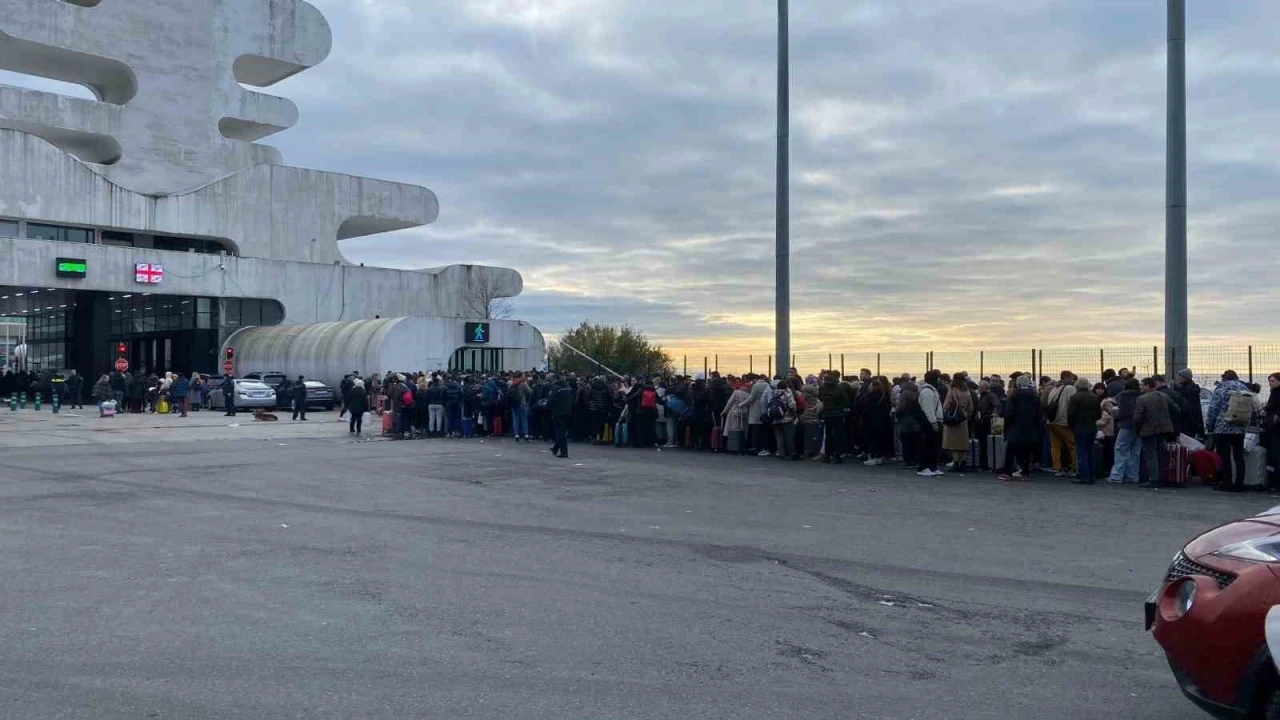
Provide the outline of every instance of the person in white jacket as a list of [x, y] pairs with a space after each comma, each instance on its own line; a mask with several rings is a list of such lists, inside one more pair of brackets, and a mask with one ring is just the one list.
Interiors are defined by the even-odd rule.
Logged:
[[923, 416], [921, 424], [924, 426], [921, 433], [919, 465], [917, 474], [926, 477], [945, 474], [937, 468], [938, 459], [941, 453], [941, 436], [940, 432], [943, 411], [942, 404], [936, 385], [940, 380], [940, 371], [931, 370], [925, 374], [925, 381], [919, 384], [919, 403]]

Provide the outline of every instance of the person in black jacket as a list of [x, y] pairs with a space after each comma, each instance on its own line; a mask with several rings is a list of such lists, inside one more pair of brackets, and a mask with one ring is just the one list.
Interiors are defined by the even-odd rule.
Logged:
[[1011, 449], [1011, 460], [1000, 476], [1001, 480], [1025, 479], [1030, 477], [1032, 460], [1036, 449], [1040, 443], [1040, 434], [1044, 419], [1041, 405], [1038, 395], [1032, 385], [1030, 375], [1020, 375], [1017, 379], [1017, 388], [1008, 398], [1002, 409], [1002, 413], [1006, 421], [1006, 439]]
[[349, 433], [358, 436], [362, 433], [362, 419], [368, 408], [368, 396], [362, 379], [355, 377], [352, 382], [352, 386], [344, 400], [344, 404], [351, 416], [349, 423]]
[[234, 417], [236, 413], [235, 400], [235, 381], [229, 373], [224, 375], [219, 387], [222, 392], [224, 400], [225, 415]]
[[339, 420], [347, 413], [345, 403], [346, 398], [354, 384], [353, 379], [354, 373], [350, 373], [344, 376], [340, 383], [338, 401], [340, 409]]
[[303, 375], [299, 375], [296, 383], [292, 386], [291, 391], [293, 415], [293, 420], [299, 420], [306, 421], [306, 413], [307, 391], [305, 383], [305, 379]]
[[1173, 388], [1180, 396], [1182, 401], [1180, 405], [1183, 412], [1183, 420], [1180, 426], [1182, 432], [1200, 439], [1205, 437], [1204, 409], [1201, 400], [1201, 388], [1194, 381], [1194, 375], [1190, 369], [1181, 369], [1177, 374]]
[[610, 416], [613, 410], [613, 393], [606, 379], [602, 376], [598, 376], [591, 381], [591, 388], [589, 398], [589, 405], [592, 417], [592, 434], [595, 439], [595, 444], [604, 444], [606, 428], [611, 426]]
[[548, 399], [548, 412], [552, 421], [552, 433], [554, 437], [554, 443], [551, 450], [556, 457], [563, 458], [568, 458], [567, 448], [569, 423], [573, 413], [575, 398], [574, 390], [567, 384], [556, 378], [550, 386], [550, 393]]

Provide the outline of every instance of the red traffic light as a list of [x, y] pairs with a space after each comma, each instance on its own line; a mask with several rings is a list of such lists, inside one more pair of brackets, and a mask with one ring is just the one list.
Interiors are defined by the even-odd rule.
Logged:
[[119, 343], [117, 346], [117, 353], [121, 355], [126, 354], [127, 348], [124, 343]]
[[226, 360], [232, 360], [234, 357], [234, 348], [230, 347], [226, 347], [225, 356]]

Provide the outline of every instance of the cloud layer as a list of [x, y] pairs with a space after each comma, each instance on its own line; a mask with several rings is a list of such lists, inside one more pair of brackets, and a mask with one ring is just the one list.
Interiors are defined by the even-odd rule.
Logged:
[[[300, 126], [271, 140], [292, 164], [422, 183], [441, 197], [440, 221], [427, 228], [348, 242], [347, 252], [363, 261], [411, 268], [472, 261], [517, 268], [527, 281], [516, 312], [552, 335], [584, 319], [635, 325], [679, 352], [769, 352], [772, 345], [776, 10], [772, 0], [312, 0], [329, 17], [336, 39], [329, 61], [272, 89], [300, 104]], [[793, 0], [793, 323], [798, 351], [1152, 344], [1162, 336], [1165, 79], [1165, 7], [1147, 0]], [[1280, 66], [1271, 29], [1280, 24], [1280, 4], [1265, 0], [1189, 4], [1191, 303], [1193, 342], [1203, 344], [1265, 339], [1270, 284], [1266, 249], [1280, 221], [1280, 205], [1270, 196], [1280, 170]]]

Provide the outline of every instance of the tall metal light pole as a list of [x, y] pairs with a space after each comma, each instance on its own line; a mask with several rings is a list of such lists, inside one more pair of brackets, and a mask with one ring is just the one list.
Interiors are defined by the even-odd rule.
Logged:
[[1186, 110], [1185, 47], [1185, 0], [1168, 0], [1167, 141], [1166, 198], [1165, 361], [1165, 374], [1170, 377], [1183, 367], [1188, 367], [1187, 211]]
[[778, 56], [778, 108], [776, 215], [776, 351], [778, 374], [785, 376], [784, 368], [789, 367], [791, 358], [790, 341], [790, 265], [789, 232], [789, 41], [788, 0], [778, 0], [779, 21]]

